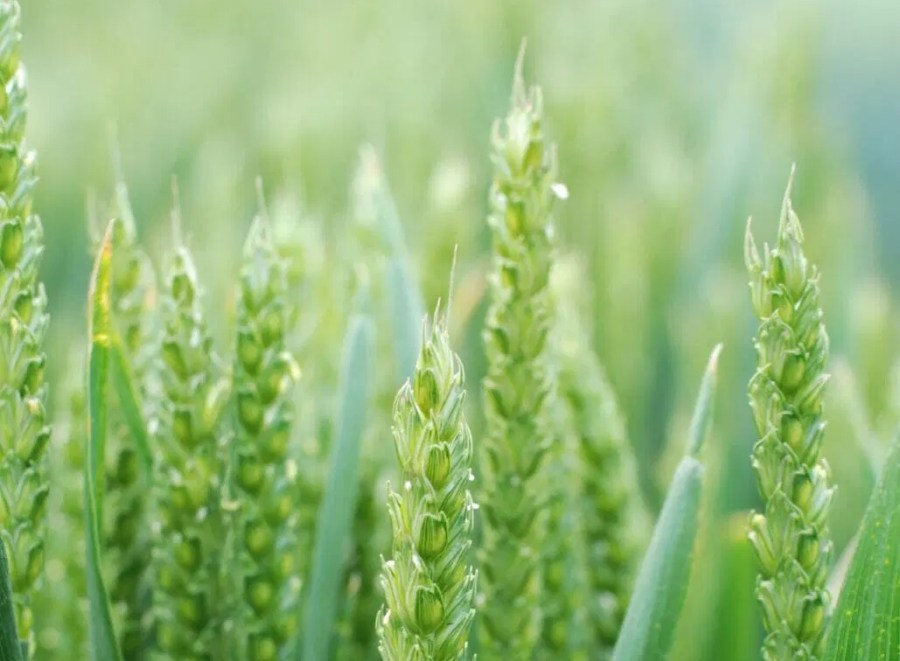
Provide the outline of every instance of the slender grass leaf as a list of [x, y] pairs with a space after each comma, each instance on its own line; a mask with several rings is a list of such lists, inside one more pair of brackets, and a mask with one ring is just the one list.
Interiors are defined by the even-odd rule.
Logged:
[[16, 625], [9, 571], [9, 565], [4, 543], [0, 543], [0, 661], [20, 661], [23, 657], [23, 645], [18, 636]]
[[858, 546], [850, 565], [830, 627], [824, 659], [828, 661], [842, 660], [853, 661], [860, 659], [884, 660], [900, 658], [900, 438], [894, 444], [885, 464], [869, 503], [860, 529]]
[[309, 591], [306, 598], [301, 659], [311, 661], [327, 659], [334, 631], [346, 555], [357, 497], [359, 458], [368, 402], [373, 333], [372, 323], [366, 315], [359, 314], [352, 316], [346, 337], [341, 374], [341, 400], [336, 427], [336, 439], [331, 459], [331, 469], [318, 516]]
[[107, 406], [111, 337], [110, 302], [111, 239], [114, 221], [108, 227], [92, 273], [89, 300], [88, 408], [89, 412], [84, 485], [87, 548], [86, 561], [86, 579], [89, 607], [89, 628], [90, 656], [95, 661], [118, 661], [122, 659], [112, 621], [108, 594], [101, 571], [101, 549], [100, 524], [102, 517], [104, 453], [107, 429]]
[[675, 473], [638, 576], [633, 595], [613, 655], [614, 661], [656, 660], [665, 658], [670, 650], [687, 591], [691, 567], [693, 548], [698, 526], [698, 515], [701, 499], [704, 468], [699, 459], [699, 454], [710, 424], [718, 359], [721, 349], [720, 345], [714, 349], [702, 382], [689, 433], [687, 455], [682, 460]]
[[[420, 347], [423, 320], [425, 315], [423, 297], [419, 284], [416, 280], [397, 208], [379, 163], [379, 174], [376, 187], [373, 193], [376, 217], [381, 229], [383, 238], [390, 252], [386, 274], [394, 331], [393, 335], [396, 361], [401, 380], [412, 377]], [[377, 157], [372, 151], [368, 156], [377, 164]]]
[[152, 460], [146, 422], [143, 416], [140, 395], [136, 386], [133, 373], [120, 341], [118, 337], [113, 337], [111, 347], [111, 374], [112, 382], [122, 414], [136, 447], [138, 456], [145, 474], [149, 475], [152, 469]]
[[403, 255], [394, 254], [388, 265], [388, 284], [391, 300], [391, 311], [394, 322], [394, 332], [395, 354], [400, 378], [404, 380], [411, 377], [414, 371], [417, 357], [419, 352], [424, 311], [421, 293], [413, 276], [408, 259]]

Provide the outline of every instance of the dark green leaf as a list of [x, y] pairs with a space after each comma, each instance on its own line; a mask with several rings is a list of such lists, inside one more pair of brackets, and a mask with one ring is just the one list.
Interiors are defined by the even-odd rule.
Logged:
[[146, 423], [143, 416], [139, 392], [135, 384], [132, 370], [118, 337], [114, 337], [111, 347], [111, 374], [113, 387], [116, 393], [119, 406], [136, 447], [142, 466], [146, 475], [150, 474], [152, 467], [152, 458]]
[[866, 511], [859, 533], [859, 543], [850, 565], [829, 630], [825, 660], [830, 661], [841, 660], [854, 661], [862, 659], [883, 660], [900, 658], [900, 438], [895, 443], [884, 465]]
[[8, 560], [4, 543], [0, 543], [0, 661], [21, 661], [23, 652], [17, 632], [10, 580]]
[[691, 425], [688, 442], [688, 455], [683, 458], [676, 471], [639, 572], [634, 591], [613, 655], [615, 661], [657, 660], [667, 658], [688, 589], [694, 543], [697, 531], [704, 470], [698, 455], [710, 424], [718, 358], [722, 345], [713, 350], [700, 390]]
[[359, 457], [368, 403], [373, 331], [371, 322], [367, 316], [358, 314], [351, 319], [345, 343], [341, 375], [341, 400], [336, 427], [336, 440], [331, 459], [330, 474], [319, 511], [309, 590], [306, 598], [301, 659], [315, 660], [330, 658], [329, 650], [334, 631], [346, 555], [357, 497]]

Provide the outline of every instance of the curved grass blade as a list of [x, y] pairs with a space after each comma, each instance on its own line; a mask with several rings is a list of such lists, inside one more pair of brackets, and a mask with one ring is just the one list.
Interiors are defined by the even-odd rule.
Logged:
[[135, 383], [132, 370], [124, 351], [119, 337], [113, 337], [111, 345], [111, 374], [112, 384], [125, 422], [133, 439], [141, 465], [146, 475], [149, 475], [152, 469], [152, 458], [146, 423], [143, 416], [140, 395]]
[[9, 565], [4, 543], [0, 545], [0, 661], [20, 661], [23, 657], [23, 644], [19, 639], [16, 626], [9, 572]]
[[373, 148], [365, 147], [362, 156], [368, 161], [374, 173], [373, 203], [376, 217], [389, 252], [386, 276], [393, 325], [395, 357], [400, 378], [404, 380], [412, 376], [420, 348], [422, 325], [425, 314], [422, 291], [415, 277], [411, 259], [406, 244], [401, 220], [379, 159]]
[[421, 293], [412, 273], [408, 258], [403, 254], [395, 254], [388, 263], [388, 282], [391, 301], [391, 312], [394, 323], [394, 337], [397, 368], [401, 379], [410, 378], [414, 371], [421, 340], [421, 329], [424, 316], [424, 308]]
[[665, 658], [670, 650], [687, 591], [701, 499], [704, 468], [699, 459], [699, 454], [710, 424], [717, 366], [721, 345], [713, 350], [702, 382], [691, 425], [688, 442], [688, 453], [682, 460], [675, 473], [638, 576], [633, 595], [613, 655], [615, 661], [657, 660]]
[[858, 547], [854, 555], [831, 622], [824, 657], [826, 661], [866, 659], [900, 659], [900, 538], [900, 438], [894, 444], [885, 464], [869, 503], [860, 529]]
[[122, 659], [112, 621], [108, 594], [101, 571], [101, 547], [100, 524], [102, 516], [104, 454], [107, 429], [107, 405], [111, 340], [110, 299], [111, 238], [115, 220], [108, 227], [92, 273], [88, 306], [89, 329], [88, 378], [88, 427], [85, 469], [84, 495], [85, 499], [87, 550], [86, 565], [86, 578], [89, 607], [89, 637], [91, 658], [95, 661], [118, 661]]
[[356, 314], [351, 318], [345, 342], [341, 374], [341, 401], [330, 473], [318, 515], [309, 590], [306, 598], [301, 659], [313, 660], [327, 659], [334, 632], [340, 591], [358, 488], [358, 472], [361, 441], [364, 430], [368, 402], [373, 333], [372, 322], [366, 314]]

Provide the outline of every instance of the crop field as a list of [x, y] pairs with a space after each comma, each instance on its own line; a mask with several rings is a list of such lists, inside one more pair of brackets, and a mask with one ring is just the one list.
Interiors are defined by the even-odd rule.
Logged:
[[895, 45], [900, 13], [873, 0], [855, 3], [631, 1], [491, 2], [120, 0], [0, 0], [0, 661], [549, 660], [900, 660], [900, 214]]

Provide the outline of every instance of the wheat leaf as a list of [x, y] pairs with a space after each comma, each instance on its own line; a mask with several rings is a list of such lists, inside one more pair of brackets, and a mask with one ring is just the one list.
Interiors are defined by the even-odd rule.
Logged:
[[152, 458], [147, 431], [147, 426], [143, 416], [140, 395], [136, 387], [133, 372], [126, 356], [119, 338], [113, 337], [111, 347], [111, 354], [110, 373], [114, 390], [124, 419], [133, 440], [145, 474], [149, 475], [152, 469]]
[[679, 465], [674, 476], [637, 579], [633, 595], [613, 655], [614, 661], [656, 660], [665, 658], [670, 650], [687, 591], [691, 568], [693, 548], [698, 526], [698, 513], [701, 500], [704, 469], [698, 456], [711, 419], [717, 365], [721, 344], [713, 352], [702, 382], [689, 434], [688, 452]]
[[[425, 313], [422, 293], [415, 277], [412, 262], [406, 244], [401, 220], [385, 176], [381, 173], [374, 195], [375, 213], [390, 253], [386, 274], [394, 331], [395, 358], [401, 379], [412, 377], [420, 347], [422, 323]], [[378, 164], [374, 151], [370, 156]]]
[[364, 430], [368, 402], [373, 333], [372, 323], [367, 315], [357, 314], [351, 319], [345, 341], [341, 375], [341, 400], [337, 422], [336, 441], [331, 460], [331, 469], [319, 513], [309, 590], [306, 598], [301, 659], [329, 659], [329, 649], [334, 630], [347, 546], [349, 540], [358, 487], [357, 479], [361, 441]]
[[104, 452], [106, 436], [108, 383], [111, 341], [110, 294], [111, 238], [115, 220], [108, 227], [95, 264], [91, 280], [89, 300], [88, 408], [89, 412], [84, 487], [87, 544], [86, 577], [89, 607], [90, 656], [95, 661], [121, 661], [121, 656], [112, 622], [108, 594], [101, 571], [101, 549], [100, 526], [102, 516]]
[[9, 572], [9, 565], [5, 545], [0, 542], [0, 661], [21, 661], [23, 652], [22, 643], [19, 639], [16, 626]]
[[853, 557], [831, 624], [824, 658], [828, 661], [866, 659], [900, 659], [900, 547], [900, 438], [894, 444], [869, 503], [860, 529], [858, 547]]

